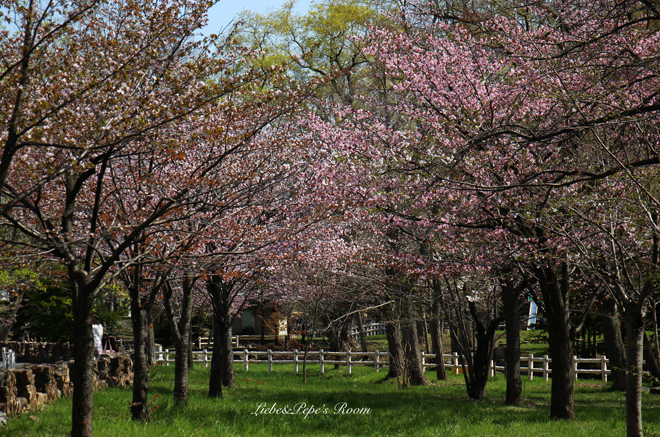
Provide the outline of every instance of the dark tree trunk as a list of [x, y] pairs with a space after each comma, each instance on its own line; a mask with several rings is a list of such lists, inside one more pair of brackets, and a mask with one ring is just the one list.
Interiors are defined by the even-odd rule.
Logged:
[[652, 378], [653, 378], [657, 381], [660, 381], [660, 357], [656, 353], [656, 349], [651, 341], [645, 332], [643, 337], [644, 347], [643, 358], [646, 362], [647, 368]]
[[147, 329], [147, 315], [145, 310], [140, 304], [140, 291], [138, 287], [131, 287], [131, 317], [134, 339], [133, 370], [134, 370], [133, 391], [133, 397], [131, 407], [131, 416], [133, 420], [138, 420], [145, 421], [149, 418], [148, 403], [148, 367], [146, 351]]
[[388, 348], [390, 357], [389, 360], [389, 370], [386, 378], [397, 378], [403, 376], [403, 350], [400, 330], [398, 322], [386, 322], [386, 335], [388, 343]]
[[213, 352], [211, 361], [211, 365], [209, 389], [209, 397], [222, 397], [222, 374], [221, 357], [219, 352], [215, 353], [223, 347], [219, 344], [224, 337], [222, 333], [223, 330], [215, 313], [213, 315]]
[[[328, 330], [329, 343], [331, 351], [347, 351], [351, 346], [351, 332], [353, 320], [352, 315], [344, 318], [338, 328], [332, 328]], [[342, 366], [336, 363], [333, 368], [338, 369]], [[341, 358], [337, 357], [334, 359], [338, 360]], [[313, 335], [311, 332], [309, 336]], [[314, 328], [312, 327], [312, 332]]]
[[173, 396], [174, 398], [175, 404], [182, 405], [187, 405], [188, 395], [188, 352], [189, 348], [184, 345], [188, 342], [182, 342], [182, 345], [177, 347], [175, 354], [175, 376]]
[[193, 369], [194, 367], [193, 345], [192, 330], [191, 328], [188, 334], [188, 346], [189, 344], [187, 359], [187, 363], [188, 369]]
[[569, 320], [568, 267], [566, 263], [561, 263], [562, 274], [560, 279], [557, 273], [555, 267], [551, 265], [540, 267], [534, 269], [542, 294], [547, 322], [552, 363], [551, 409], [550, 414], [552, 418], [570, 420], [575, 419], [574, 406], [574, 380], [575, 376], [573, 362], [573, 343], [571, 337]]
[[18, 310], [20, 309], [24, 294], [24, 291], [20, 290], [16, 290], [16, 299], [11, 303], [6, 316], [2, 322], [0, 322], [0, 342], [7, 342], [10, 333], [16, 318]]
[[231, 326], [232, 320], [231, 311], [232, 293], [234, 282], [226, 282], [218, 277], [212, 277], [207, 284], [207, 289], [212, 297], [214, 324], [214, 340], [209, 387], [209, 397], [222, 397], [222, 384], [226, 387], [235, 387], [233, 365], [233, 348], [231, 340], [232, 333]]
[[185, 276], [182, 281], [182, 292], [181, 313], [177, 323], [171, 301], [172, 295], [172, 287], [170, 282], [166, 284], [164, 300], [166, 312], [172, 336], [176, 347], [175, 358], [175, 376], [173, 396], [176, 404], [183, 405], [187, 405], [188, 395], [188, 372], [189, 368], [188, 363], [189, 352], [192, 346], [190, 343], [191, 339], [192, 305], [192, 298], [194, 281], [190, 276]]
[[627, 437], [642, 437], [642, 410], [641, 406], [642, 372], [642, 366], [644, 326], [643, 313], [639, 311], [638, 307], [635, 302], [627, 304], [624, 310], [624, 316], [626, 327], [626, 417]]
[[433, 316], [430, 322], [431, 339], [433, 352], [435, 355], [435, 362], [436, 366], [435, 368], [437, 380], [446, 380], [447, 376], [443, 355], [443, 322], [440, 314], [439, 301], [436, 299], [433, 304]]
[[[230, 324], [226, 323], [227, 315], [220, 320], [216, 320], [211, 366], [211, 370], [209, 392], [209, 397], [222, 397], [222, 391], [220, 386], [231, 387], [235, 387], [235, 381], [233, 367], [233, 347], [231, 339], [232, 333]], [[231, 315], [228, 319], [231, 320]]]
[[222, 336], [220, 344], [220, 351], [222, 375], [222, 384], [226, 387], [235, 387], [235, 381], [233, 365], [233, 346], [231, 338], [232, 338], [231, 319], [230, 311], [228, 310], [225, 318], [225, 322], [222, 326]]
[[600, 319], [602, 327], [607, 356], [609, 360], [609, 366], [614, 387], [617, 391], [625, 391], [626, 387], [625, 364], [625, 348], [622, 336], [616, 302], [611, 298], [602, 301], [600, 312]]
[[410, 380], [410, 385], [431, 385], [425, 375], [420, 351], [420, 347], [418, 337], [417, 324], [415, 320], [410, 320], [403, 325], [402, 329], [405, 364]]
[[145, 346], [146, 353], [147, 365], [150, 367], [156, 364], [155, 345], [155, 340], [153, 322], [153, 307], [147, 308], [146, 316], [147, 324], [146, 347]]
[[[501, 318], [490, 320], [487, 326], [479, 320], [476, 308], [473, 302], [469, 302], [470, 311], [476, 326], [476, 347], [472, 359], [472, 365], [470, 369], [469, 378], [470, 383], [468, 389], [468, 394], [472, 399], [481, 400], [485, 398], [485, 390], [490, 374], [492, 356], [493, 356], [495, 330], [501, 321]], [[470, 351], [464, 351], [464, 355], [470, 354]]]
[[425, 351], [428, 355], [430, 352], [430, 348], [428, 338], [428, 329], [425, 317], [423, 320], [418, 320], [417, 323], [417, 330], [419, 337], [423, 340], [423, 344], [425, 349]]
[[92, 327], [93, 297], [93, 290], [89, 290], [89, 283], [86, 273], [78, 271], [75, 266], [69, 266], [69, 273], [72, 298], [72, 309], [74, 321], [74, 355], [75, 363], [72, 378], [74, 385], [72, 404], [72, 437], [93, 437], [93, 394], [94, 372], [94, 341]]
[[366, 335], [363, 324], [363, 315], [362, 313], [358, 313], [356, 317], [358, 326], [358, 329], [360, 337], [361, 345], [362, 352], [366, 352], [368, 351], [367, 344]]
[[521, 401], [522, 387], [520, 365], [520, 330], [519, 297], [521, 290], [512, 283], [513, 279], [509, 274], [503, 277], [501, 285], [502, 298], [506, 328], [505, 370], [506, 376], [506, 396], [505, 403], [508, 405], [520, 405]]

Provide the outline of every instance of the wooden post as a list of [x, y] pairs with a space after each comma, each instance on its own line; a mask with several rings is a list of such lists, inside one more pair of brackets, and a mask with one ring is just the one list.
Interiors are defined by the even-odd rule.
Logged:
[[346, 355], [347, 374], [349, 377], [352, 373], [351, 366], [351, 350], [347, 348]]
[[543, 377], [544, 381], [548, 381], [549, 368], [549, 364], [548, 355], [544, 355], [543, 358]]
[[272, 352], [269, 348], [267, 351], [268, 367], [269, 373], [272, 373], [272, 364], [273, 366], [272, 359]]
[[319, 353], [320, 372], [322, 374], [324, 374], [324, 350], [320, 348]]
[[298, 374], [299, 370], [298, 361], [298, 350], [296, 349], [294, 349], [293, 353], [294, 369], [294, 373], [297, 374]]
[[201, 350], [202, 348], [202, 337], [200, 337], [202, 336], [198, 337], [198, 350]]
[[379, 350], [375, 350], [374, 355], [374, 367], [376, 372], [379, 372]]
[[452, 362], [453, 360], [453, 373], [456, 375], [460, 374], [459, 373], [459, 360], [458, 353], [456, 352], [454, 352]]
[[[207, 349], [204, 349], [203, 352], [203, 356], [204, 364], [205, 368], [208, 368], [208, 353]], [[232, 356], [232, 360], [233, 362], [233, 358]]]
[[574, 355], [573, 358], [573, 363], [575, 376], [575, 380], [579, 379], [578, 378], [578, 371], [577, 373], [578, 367], [577, 356]]
[[534, 380], [533, 379], [533, 368], [534, 370], [533, 358], [534, 358], [533, 354], [529, 354], [528, 359], [528, 376], [530, 381]]
[[169, 366], [169, 349], [165, 349], [165, 362], [166, 366]]
[[425, 363], [426, 365], [425, 359], [426, 353], [423, 351], [421, 351], [422, 369], [423, 373], [425, 370]]
[[494, 360], [491, 360], [490, 363], [490, 375], [493, 379], [494, 378], [496, 373], [495, 372], [495, 364]]
[[245, 349], [243, 350], [244, 360], [244, 368], [246, 372], [249, 370], [249, 358], [247, 349]]
[[605, 355], [602, 355], [601, 358], [601, 371], [602, 381], [607, 382], [607, 359]]
[[239, 335], [236, 335], [236, 348], [239, 348]]

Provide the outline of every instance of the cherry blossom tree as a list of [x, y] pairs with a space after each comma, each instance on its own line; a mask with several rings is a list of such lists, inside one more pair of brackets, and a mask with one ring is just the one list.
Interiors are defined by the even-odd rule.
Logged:
[[125, 259], [128, 249], [148, 237], [149, 229], [180, 221], [177, 208], [202, 194], [194, 188], [210, 186], [202, 180], [218, 159], [203, 162], [195, 177], [181, 176], [160, 181], [158, 189], [141, 198], [137, 190], [127, 198], [137, 201], [129, 218], [108, 201], [108, 179], [125, 176], [126, 167], [119, 164], [128, 157], [155, 154], [173, 161], [184, 159], [179, 136], [164, 128], [189, 121], [192, 116], [212, 103], [218, 111], [231, 112], [236, 106], [228, 99], [218, 100], [253, 79], [252, 73], [240, 67], [241, 50], [220, 53], [212, 40], [195, 39], [195, 31], [205, 23], [205, 13], [212, 2], [165, 1], [161, 2], [82, 2], [66, 3], [29, 1], [2, 4], [13, 24], [1, 34], [5, 57], [1, 83], [5, 125], [0, 177], [3, 193], [3, 223], [22, 234], [21, 239], [5, 238], [10, 244], [26, 246], [59, 260], [68, 267], [73, 304], [76, 345], [72, 435], [92, 435], [92, 394], [93, 370], [91, 320], [92, 303], [101, 288], [122, 270], [138, 263], [145, 255], [136, 252], [137, 259]]
[[[572, 386], [572, 345], [569, 318], [569, 298], [576, 272], [567, 253], [570, 242], [555, 232], [568, 201], [587, 183], [657, 164], [654, 135], [647, 141], [659, 108], [656, 92], [657, 35], [652, 28], [658, 12], [648, 3], [582, 2], [533, 3], [525, 7], [500, 11], [466, 22], [450, 19], [432, 3], [415, 2], [406, 12], [403, 32], [375, 28], [364, 51], [383, 65], [395, 99], [380, 112], [338, 109], [336, 123], [317, 126], [321, 142], [337, 144], [339, 163], [360, 185], [352, 194], [367, 197], [371, 209], [395, 215], [405, 228], [425, 226], [444, 238], [443, 254], [480, 241], [491, 248], [488, 258], [477, 252], [461, 261], [465, 264], [489, 266], [500, 256], [500, 266], [511, 260], [523, 260], [525, 270], [538, 282], [548, 315], [553, 367], [551, 416], [566, 419], [574, 418]], [[633, 134], [626, 126], [646, 126]]]

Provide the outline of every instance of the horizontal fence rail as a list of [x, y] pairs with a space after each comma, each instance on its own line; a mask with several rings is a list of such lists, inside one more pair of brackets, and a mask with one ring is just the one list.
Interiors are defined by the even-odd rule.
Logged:
[[[381, 368], [389, 366], [389, 353], [385, 351], [360, 352], [356, 351], [325, 351], [321, 349], [308, 352], [307, 364], [317, 364], [321, 373], [325, 372], [325, 365], [344, 365], [349, 376], [352, 372], [352, 366], [371, 366], [377, 373]], [[298, 373], [304, 358], [304, 351], [295, 350], [291, 351], [273, 351], [269, 349], [264, 351], [233, 351], [234, 363], [241, 363], [247, 372], [250, 364], [267, 364], [271, 373], [274, 364], [294, 364], [294, 372]], [[607, 381], [610, 373], [609, 360], [605, 355], [598, 358], [583, 358], [573, 357], [573, 362], [576, 380], [579, 375], [599, 375], [602, 381]], [[534, 376], [542, 377], [546, 382], [552, 373], [551, 365], [552, 359], [546, 355], [538, 358], [531, 354], [521, 357], [521, 373], [526, 374], [529, 380], [533, 380]], [[455, 374], [463, 373], [462, 357], [456, 353], [443, 355], [445, 366], [448, 370]], [[168, 366], [174, 362], [175, 350], [165, 349], [156, 352], [158, 362]], [[207, 368], [211, 361], [212, 351], [204, 350], [193, 351], [193, 361], [203, 363]], [[421, 355], [424, 368], [435, 367], [435, 354], [428, 354], [422, 351]], [[505, 367], [496, 365], [492, 360], [490, 372], [493, 378], [497, 372], [504, 372]]]

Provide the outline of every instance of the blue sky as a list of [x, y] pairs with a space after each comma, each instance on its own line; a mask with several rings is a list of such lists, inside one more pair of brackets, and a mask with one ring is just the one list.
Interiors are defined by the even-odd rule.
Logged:
[[[208, 34], [218, 32], [233, 20], [238, 14], [244, 10], [248, 10], [263, 14], [269, 10], [278, 10], [285, 2], [285, 0], [220, 0], [209, 12], [209, 24], [205, 30]], [[298, 0], [296, 4], [296, 10], [300, 13], [305, 13], [308, 9], [312, 1], [310, 0]]]

